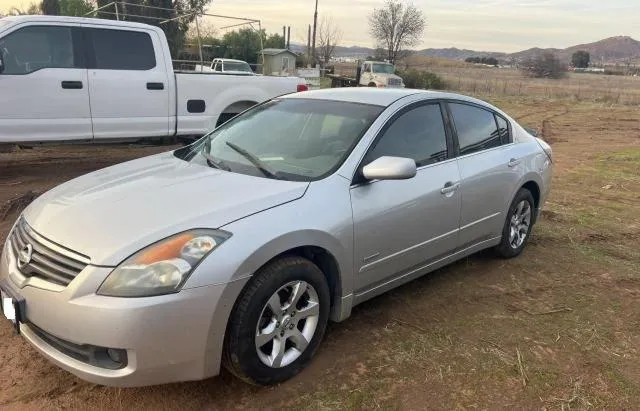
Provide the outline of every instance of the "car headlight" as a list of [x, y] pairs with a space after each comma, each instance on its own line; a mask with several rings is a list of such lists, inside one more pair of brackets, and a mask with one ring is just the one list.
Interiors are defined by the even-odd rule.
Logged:
[[125, 297], [145, 297], [178, 292], [190, 274], [205, 257], [229, 238], [231, 234], [221, 230], [192, 230], [175, 235], [153, 244], [141, 250], [124, 261], [113, 271], [109, 275], [99, 288], [97, 293], [104, 296]]

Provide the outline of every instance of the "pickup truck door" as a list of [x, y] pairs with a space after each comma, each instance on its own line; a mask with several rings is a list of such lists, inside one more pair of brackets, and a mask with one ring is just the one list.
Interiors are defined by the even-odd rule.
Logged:
[[101, 139], [166, 136], [170, 134], [170, 88], [174, 83], [169, 81], [169, 74], [165, 65], [165, 53], [170, 52], [163, 49], [162, 44], [156, 32], [137, 28], [117, 29], [107, 26], [95, 26], [85, 25], [87, 44], [89, 51], [88, 74], [94, 138]]
[[39, 23], [18, 25], [14, 30], [3, 34], [0, 40], [0, 52], [3, 58], [4, 68], [0, 76], [0, 142], [16, 142], [91, 139], [92, 133], [87, 76], [87, 72], [81, 46], [81, 27], [51, 25]]

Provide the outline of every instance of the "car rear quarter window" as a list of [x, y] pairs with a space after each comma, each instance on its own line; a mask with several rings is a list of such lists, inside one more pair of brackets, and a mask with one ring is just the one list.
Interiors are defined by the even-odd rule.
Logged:
[[498, 126], [498, 130], [501, 138], [502, 144], [506, 144], [510, 142], [511, 142], [511, 140], [508, 123], [506, 119], [505, 119], [501, 116], [497, 114], [495, 115]]
[[156, 67], [156, 59], [152, 39], [148, 33], [132, 31], [105, 29], [91, 29], [91, 41], [93, 48], [95, 61], [92, 68], [98, 69], [115, 70], [148, 70]]
[[472, 105], [457, 103], [449, 103], [449, 105], [458, 139], [460, 155], [465, 155], [496, 147], [502, 144], [501, 137], [496, 124], [496, 119], [493, 112]]
[[383, 133], [368, 153], [364, 164], [367, 164], [383, 156], [390, 156], [410, 158], [416, 161], [418, 167], [441, 161], [447, 158], [446, 134], [440, 104], [429, 104], [413, 108], [397, 117]]

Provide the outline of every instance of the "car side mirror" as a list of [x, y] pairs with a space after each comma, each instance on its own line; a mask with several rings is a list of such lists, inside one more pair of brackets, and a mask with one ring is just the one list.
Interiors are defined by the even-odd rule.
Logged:
[[413, 178], [417, 172], [417, 167], [414, 159], [398, 157], [383, 156], [363, 167], [362, 172], [363, 176], [368, 180], [401, 180]]

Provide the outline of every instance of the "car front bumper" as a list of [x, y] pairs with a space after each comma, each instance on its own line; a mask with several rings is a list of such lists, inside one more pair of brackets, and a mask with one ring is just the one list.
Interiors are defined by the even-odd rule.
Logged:
[[[96, 295], [95, 291], [113, 268], [88, 266], [64, 289], [56, 291], [31, 284], [20, 272], [10, 247], [5, 246], [0, 261], [0, 286], [8, 294], [21, 301], [22, 310], [19, 331], [34, 347], [55, 364], [83, 379], [98, 384], [113, 386], [142, 386], [207, 378], [218, 374], [227, 319], [235, 298], [245, 282], [239, 281], [233, 283], [185, 289], [178, 293], [144, 298], [119, 298]], [[51, 342], [60, 341], [73, 349], [83, 347], [91, 350], [95, 347], [111, 348], [126, 353], [126, 363], [116, 370], [81, 361]], [[0, 321], [8, 321], [1, 315]]]

